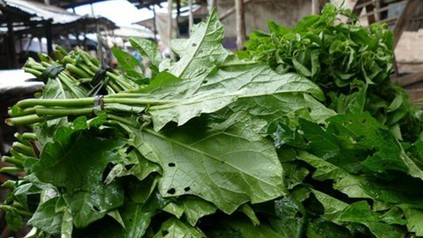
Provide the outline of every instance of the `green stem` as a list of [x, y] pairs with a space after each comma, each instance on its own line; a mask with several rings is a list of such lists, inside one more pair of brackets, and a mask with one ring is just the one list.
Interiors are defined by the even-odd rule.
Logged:
[[112, 114], [108, 114], [107, 117], [111, 119], [125, 124], [131, 126], [133, 126], [130, 120], [127, 119], [122, 117], [117, 116]]
[[[43, 106], [50, 107], [48, 106], [65, 107], [74, 107], [89, 106], [93, 106], [95, 102], [95, 98], [89, 98], [65, 99], [27, 99], [19, 101], [16, 105], [21, 108], [27, 108], [37, 106]], [[129, 105], [163, 105], [177, 102], [177, 100], [167, 100], [147, 99], [131, 98], [109, 97], [107, 96], [103, 98], [103, 103], [117, 103]], [[39, 108], [34, 109], [37, 111]], [[32, 116], [31, 114], [27, 116]]]
[[25, 108], [37, 106], [37, 105], [42, 106], [54, 106], [71, 107], [86, 106], [90, 106], [94, 104], [95, 100], [94, 98], [88, 98], [68, 99], [39, 99], [33, 98], [31, 99], [27, 99], [19, 101], [16, 105], [21, 108]]
[[27, 132], [22, 134], [21, 133], [21, 138], [24, 140], [34, 140], [34, 141], [38, 139], [37, 135], [35, 133]]
[[0, 167], [0, 172], [3, 173], [14, 173], [23, 172], [22, 168], [14, 167], [2, 167], [1, 169]]
[[10, 163], [14, 165], [19, 168], [23, 168], [23, 161], [19, 159], [12, 157], [7, 156], [3, 156], [2, 159], [3, 162]]
[[125, 89], [121, 87], [112, 80], [109, 80], [107, 84], [116, 92], [120, 92], [125, 90]]
[[106, 96], [109, 98], [139, 98], [146, 97], [150, 97], [152, 96], [148, 94], [136, 93], [129, 93], [124, 92], [120, 93]]
[[62, 73], [59, 73], [59, 78], [62, 83], [75, 95], [78, 95], [78, 91], [77, 93], [75, 90], [76, 85], [72, 85], [72, 84], [76, 84], [78, 82], [73, 82], [72, 79], [68, 78], [65, 74], [61, 74], [64, 72], [60, 72]]
[[33, 153], [32, 147], [25, 145], [19, 142], [15, 142], [17, 141], [13, 142], [12, 147], [12, 148], [18, 152], [22, 153], [22, 154], [31, 156], [35, 155]]
[[112, 79], [117, 83], [124, 87], [126, 89], [131, 89], [135, 88], [135, 86], [128, 83], [128, 81], [124, 80], [120, 77], [111, 72], [106, 72], [106, 75]]
[[152, 99], [154, 100], [147, 99], [127, 98], [120, 98], [106, 97], [103, 99], [104, 103], [119, 103], [129, 105], [162, 105], [172, 103], [178, 102], [175, 100], [162, 100]]
[[80, 78], [86, 78], [90, 77], [90, 75], [81, 69], [72, 64], [66, 64], [66, 69], [73, 74], [78, 76]]
[[40, 72], [37, 70], [30, 68], [25, 67], [24, 70], [24, 71], [33, 75], [38, 78], [39, 77], [42, 75], [42, 72]]
[[17, 140], [18, 141], [28, 146], [30, 146], [30, 144], [27, 140], [23, 138], [22, 134], [21, 134], [17, 132], [14, 134], [14, 136]]
[[90, 108], [92, 107], [88, 108], [37, 108], [36, 111], [37, 115], [42, 116], [53, 116], [57, 117], [68, 116], [74, 116], [90, 114], [93, 112], [94, 108]]
[[133, 131], [128, 125], [123, 123], [119, 121], [113, 120], [106, 120], [104, 123], [104, 125], [119, 126], [126, 131], [128, 135], [130, 135], [134, 132]]
[[13, 112], [15, 111], [11, 109], [9, 110], [8, 111], [8, 115], [12, 116], [13, 117], [28, 115], [36, 113], [35, 112], [35, 108], [33, 107], [29, 107], [31, 108], [26, 108], [22, 110], [18, 110], [17, 112]]
[[32, 115], [27, 115], [18, 117], [8, 118], [5, 121], [5, 123], [10, 126], [25, 125], [29, 125], [40, 122], [53, 119], [58, 117], [39, 117], [39, 116], [35, 114], [30, 114]]
[[41, 71], [41, 72], [45, 70], [47, 68], [43, 66], [37, 63], [38, 64], [27, 64], [27, 66], [25, 66], [35, 70]]
[[63, 58], [63, 62], [66, 64], [71, 64], [75, 65], [76, 64], [76, 60], [71, 57], [70, 55], [67, 55]]
[[78, 67], [82, 68], [80, 69], [87, 73], [92, 77], [94, 76], [96, 72], [93, 72], [90, 68], [90, 67], [85, 64], [81, 63], [77, 65], [79, 66]]
[[12, 189], [11, 190], [15, 189], [16, 185], [16, 181], [12, 180], [8, 180], [4, 182], [1, 185], [1, 187], [8, 189]]

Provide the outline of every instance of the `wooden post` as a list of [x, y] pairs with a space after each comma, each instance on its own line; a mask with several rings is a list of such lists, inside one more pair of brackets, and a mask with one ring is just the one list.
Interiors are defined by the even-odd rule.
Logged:
[[209, 11], [210, 12], [215, 9], [217, 10], [217, 0], [210, 0]]
[[192, 4], [192, 0], [188, 0], [189, 10], [189, 15], [188, 30], [189, 35], [191, 35], [191, 32], [193, 24], [193, 17]]
[[168, 5], [168, 44], [167, 46], [169, 49], [170, 58], [174, 60], [175, 60], [175, 55], [173, 53], [171, 45], [172, 33], [173, 28], [172, 25], [173, 20], [172, 7], [173, 2], [172, 0], [169, 0], [167, 1]]
[[419, 4], [421, 4], [421, 0], [408, 0], [402, 12], [398, 18], [395, 24], [395, 26], [393, 30], [394, 38], [394, 50], [398, 43], [401, 37], [401, 36], [405, 29], [408, 23], [412, 18], [414, 14], [415, 10], [419, 8]]
[[154, 40], [157, 44], [157, 29], [156, 20], [157, 16], [155, 8], [155, 4], [154, 3], [152, 7], [153, 15], [153, 28]]
[[8, 66], [11, 68], [17, 68], [18, 66], [18, 62], [15, 47], [15, 35], [13, 27], [13, 21], [8, 16], [7, 20], [8, 36], [8, 46], [9, 44], [8, 51], [9, 59]]
[[244, 8], [244, 1], [242, 0], [235, 0], [236, 20], [236, 24], [237, 38], [236, 43], [238, 51], [239, 50], [243, 49], [243, 45], [245, 41], [246, 37], [245, 21]]
[[[45, 34], [47, 41], [47, 54], [50, 55], [52, 54], [53, 50], [52, 32], [52, 21], [50, 20], [48, 20], [44, 22], [45, 30]], [[41, 39], [40, 40], [41, 42]]]
[[170, 46], [170, 40], [172, 37], [172, 23], [173, 19], [172, 12], [172, 7], [173, 1], [171, 0], [169, 0], [167, 1], [168, 5], [168, 31], [167, 33], [169, 41], [169, 48]]
[[374, 2], [374, 13], [375, 21], [378, 22], [381, 20], [380, 8], [381, 8], [380, 0], [373, 0]]
[[320, 1], [318, 0], [312, 0], [311, 14], [314, 15], [320, 14]]
[[[235, 12], [236, 8], [234, 7], [232, 7], [230, 8], [220, 15], [219, 16], [219, 20], [221, 21], [228, 17], [229, 16], [234, 12]], [[244, 2], [243, 0], [244, 6], [250, 3], [253, 0], [244, 0]]]

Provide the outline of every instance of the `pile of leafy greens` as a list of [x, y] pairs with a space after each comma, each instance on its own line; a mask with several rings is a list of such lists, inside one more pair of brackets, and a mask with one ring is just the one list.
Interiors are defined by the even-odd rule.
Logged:
[[[35, 98], [23, 100], [10, 108], [7, 124], [31, 126], [32, 131], [17, 135], [10, 156], [2, 158], [14, 166], [2, 168], [3, 172], [23, 171], [26, 175], [2, 185], [13, 190], [0, 208], [5, 211], [8, 224], [14, 230], [25, 224], [33, 228], [27, 237], [264, 237], [423, 237], [423, 141], [418, 138], [420, 123], [417, 109], [412, 108], [403, 91], [389, 83], [392, 54], [390, 47], [391, 34], [379, 26], [364, 28], [357, 25], [335, 24], [338, 9], [329, 4], [321, 16], [306, 17], [293, 29], [286, 29], [271, 23], [271, 35], [253, 34], [243, 57], [256, 54], [262, 60], [241, 58], [222, 48], [223, 28], [214, 11], [207, 20], [197, 25], [189, 39], [175, 41], [173, 46], [178, 60], [162, 59], [153, 42], [132, 38], [131, 43], [143, 56], [149, 58], [153, 77], [145, 79], [143, 66], [128, 53], [115, 49], [114, 53], [119, 62], [119, 70], [107, 69], [96, 59], [81, 50], [66, 52], [58, 48], [54, 58], [41, 57], [41, 62], [28, 61], [24, 69], [47, 83], [43, 92]], [[404, 136], [404, 125], [411, 119], [415, 121], [414, 134]]]
[[246, 46], [247, 50], [239, 54], [243, 58], [249, 58], [266, 63], [278, 73], [296, 72], [316, 83], [325, 92], [326, 98], [323, 104], [339, 113], [360, 113], [366, 111], [406, 140], [415, 140], [420, 136], [422, 122], [415, 109], [409, 102], [406, 92], [398, 86], [393, 84], [390, 77], [393, 69], [393, 34], [384, 24], [373, 24], [368, 27], [350, 23], [337, 23], [340, 15], [352, 22], [357, 22], [350, 9], [338, 9], [333, 5], [327, 5], [320, 16], [314, 15], [306, 17], [290, 30], [273, 22], [268, 23], [269, 33], [257, 32], [251, 34]]

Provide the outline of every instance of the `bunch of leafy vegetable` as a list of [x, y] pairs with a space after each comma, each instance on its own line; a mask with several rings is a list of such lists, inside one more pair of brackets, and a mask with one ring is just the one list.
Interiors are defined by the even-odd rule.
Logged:
[[[423, 128], [421, 127], [422, 121], [414, 106], [409, 103], [407, 94], [402, 88], [393, 84], [390, 77], [393, 70], [393, 33], [383, 24], [373, 24], [367, 27], [362, 27], [349, 9], [339, 9], [332, 5], [327, 5], [320, 15], [313, 15], [305, 17], [292, 28], [286, 28], [271, 21], [268, 22], [269, 33], [259, 32], [252, 33], [246, 45], [246, 50], [238, 54], [244, 57], [265, 62], [278, 73], [296, 72], [310, 79], [321, 87], [327, 96], [325, 105], [339, 113], [359, 113], [368, 111], [381, 122], [396, 132], [399, 138], [403, 137], [407, 140], [415, 140], [420, 134]], [[341, 22], [340, 16], [346, 18]], [[350, 23], [342, 23], [346, 20]]]
[[[7, 124], [31, 126], [32, 132], [16, 135], [17, 141], [6, 160], [14, 165], [7, 172], [23, 171], [26, 175], [3, 185], [13, 191], [0, 207], [5, 213], [10, 227], [17, 228], [25, 223], [33, 228], [29, 237], [305, 237], [410, 237], [423, 235], [423, 192], [423, 144], [421, 140], [399, 142], [393, 130], [367, 112], [339, 114], [323, 105], [326, 90], [302, 75], [295, 73], [277, 73], [265, 63], [242, 59], [222, 48], [223, 28], [214, 12], [207, 20], [196, 26], [190, 39], [175, 41], [173, 46], [179, 60], [162, 59], [153, 43], [140, 39], [132, 39], [131, 44], [150, 60], [153, 78], [146, 80], [140, 63], [127, 53], [115, 48], [114, 53], [119, 62], [120, 70], [104, 70], [94, 58], [88, 58], [97, 68], [87, 77], [89, 62], [83, 59], [82, 51], [64, 52], [59, 49], [57, 59], [45, 58], [37, 70], [47, 76], [45, 88], [39, 97], [20, 101], [10, 109]], [[30, 61], [26, 67], [33, 68], [36, 63]], [[63, 67], [70, 63], [78, 69]]]
[[[2, 207], [12, 226], [19, 226], [23, 219], [34, 228], [33, 232], [35, 237], [94, 237], [166, 237], [183, 236], [194, 237], [231, 232], [246, 233], [250, 229], [271, 234], [275, 233], [265, 224], [261, 225], [251, 205], [270, 201], [286, 194], [282, 176], [283, 170], [273, 145], [264, 135], [267, 122], [259, 117], [275, 120], [280, 116], [300, 114], [319, 121], [334, 113], [312, 97], [323, 98], [321, 90], [311, 82], [296, 74], [279, 75], [263, 64], [240, 61], [221, 46], [223, 27], [217, 20], [216, 14], [212, 14], [208, 20], [198, 26], [190, 39], [178, 42], [180, 47], [175, 49], [180, 58], [177, 62], [162, 59], [153, 44], [144, 40], [132, 40], [133, 46], [150, 58], [153, 78], [144, 81], [140, 65], [129, 54], [114, 49], [123, 71], [103, 70], [95, 59], [90, 59], [83, 51], [62, 52], [56, 60], [46, 57], [39, 64], [30, 60], [24, 68], [28, 71], [34, 70], [34, 76], [47, 75], [46, 86], [39, 98], [22, 100], [10, 109], [9, 125], [31, 125], [34, 132], [19, 135], [11, 156], [4, 159], [16, 165], [8, 171], [23, 171], [27, 175], [6, 185], [14, 191]], [[222, 224], [201, 223], [200, 218], [211, 215], [222, 217]], [[240, 217], [236, 222], [225, 223], [231, 216]], [[260, 114], [255, 121], [248, 112]], [[270, 107], [254, 111], [272, 101]], [[100, 73], [104, 77], [97, 82]], [[249, 228], [254, 223], [257, 227]]]

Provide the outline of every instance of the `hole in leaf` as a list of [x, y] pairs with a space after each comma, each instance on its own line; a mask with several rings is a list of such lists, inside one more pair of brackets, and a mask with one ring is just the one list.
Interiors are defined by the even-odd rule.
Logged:
[[134, 220], [131, 218], [128, 219], [130, 223], [131, 222]]
[[190, 187], [188, 186], [189, 187], [185, 187], [184, 190], [186, 192], [190, 191]]
[[167, 193], [172, 194], [172, 195], [176, 193], [176, 192], [175, 188], [171, 188], [167, 190]]
[[135, 149], [134, 148], [133, 146], [129, 146], [126, 150], [125, 153], [128, 154]]
[[367, 120], [366, 119], [362, 119], [361, 122], [361, 124], [366, 125], [367, 124]]
[[100, 212], [100, 208], [98, 206], [94, 206], [92, 207], [95, 212]]
[[195, 43], [193, 43], [192, 46], [195, 47], [198, 45]]
[[207, 80], [203, 80], [202, 82], [203, 84], [207, 84], [209, 82]]
[[167, 164], [169, 165], [167, 166], [171, 167], [175, 167], [176, 165], [176, 164], [172, 162]]
[[103, 172], [102, 177], [102, 181], [105, 181], [107, 177], [111, 171], [113, 167], [113, 164], [112, 163], [108, 163], [106, 167]]

